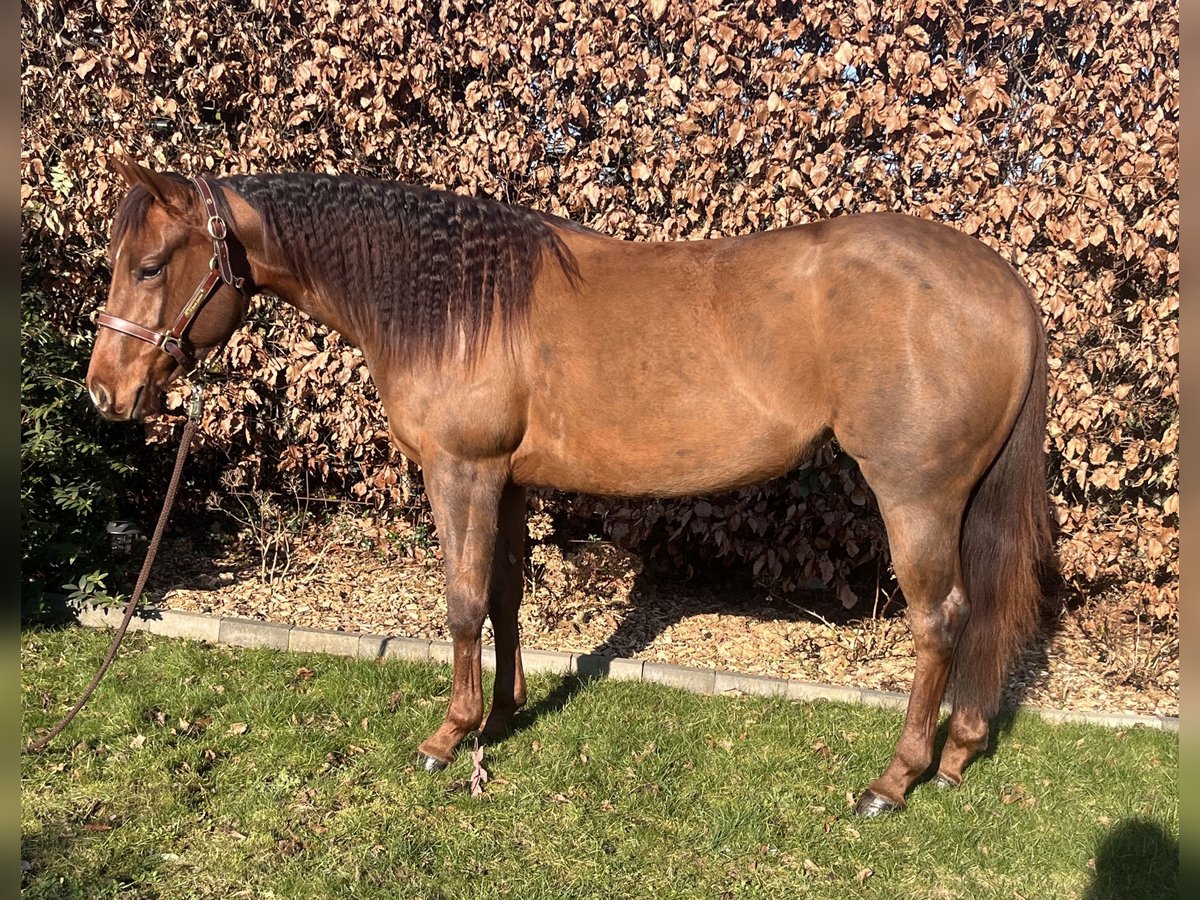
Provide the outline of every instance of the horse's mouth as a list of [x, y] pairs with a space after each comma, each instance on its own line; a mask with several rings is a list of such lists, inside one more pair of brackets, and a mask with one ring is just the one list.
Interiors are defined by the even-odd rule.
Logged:
[[140, 421], [144, 419], [147, 414], [147, 407], [153, 402], [149, 399], [154, 392], [147, 389], [147, 385], [143, 385], [138, 387], [129, 410], [129, 417], [131, 421]]
[[130, 409], [130, 420], [140, 422], [149, 417], [162, 413], [165, 409], [166, 393], [165, 388], [157, 384], [152, 383], [140, 386]]

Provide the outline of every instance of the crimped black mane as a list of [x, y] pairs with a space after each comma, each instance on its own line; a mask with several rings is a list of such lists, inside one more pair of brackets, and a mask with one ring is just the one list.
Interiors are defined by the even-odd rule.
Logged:
[[308, 284], [335, 298], [362, 335], [373, 335], [383, 349], [423, 358], [438, 358], [462, 335], [469, 355], [481, 349], [498, 310], [506, 330], [524, 322], [543, 254], [548, 254], [572, 281], [578, 278], [577, 262], [550, 224], [579, 228], [571, 223], [521, 207], [404, 184], [357, 177], [300, 173], [220, 178], [259, 212], [283, 261]]

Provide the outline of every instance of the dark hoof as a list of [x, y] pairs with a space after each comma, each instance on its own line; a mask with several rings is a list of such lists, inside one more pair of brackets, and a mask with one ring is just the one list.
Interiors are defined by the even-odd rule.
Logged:
[[447, 768], [448, 762], [418, 751], [416, 755], [416, 759], [419, 766], [427, 773], [433, 773], [441, 771]]
[[855, 815], [866, 818], [875, 817], [899, 809], [900, 805], [868, 789], [860, 797], [855, 806]]
[[960, 786], [961, 782], [956, 781], [942, 773], [938, 772], [932, 780], [933, 785], [940, 790], [947, 790], [956, 788]]

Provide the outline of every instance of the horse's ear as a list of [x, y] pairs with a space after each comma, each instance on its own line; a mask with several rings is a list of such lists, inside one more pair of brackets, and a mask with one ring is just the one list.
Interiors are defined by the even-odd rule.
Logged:
[[127, 186], [132, 187], [136, 180], [132, 173], [131, 167], [135, 164], [131, 157], [123, 155], [111, 155], [106, 157], [106, 166], [112, 173], [122, 177], [125, 181]]
[[108, 161], [110, 168], [117, 174], [123, 177], [129, 187], [139, 184], [146, 188], [156, 200], [177, 213], [184, 214], [191, 208], [192, 202], [191, 192], [178, 180], [153, 171], [141, 165], [128, 155], [110, 157]]

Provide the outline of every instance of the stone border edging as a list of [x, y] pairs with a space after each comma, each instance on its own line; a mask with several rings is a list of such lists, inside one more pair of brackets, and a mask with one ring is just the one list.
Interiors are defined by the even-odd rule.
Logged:
[[[213, 616], [189, 611], [150, 608], [137, 611], [128, 628], [164, 636], [235, 646], [327, 654], [368, 659], [397, 659], [448, 664], [452, 662], [452, 643], [427, 639], [324, 630], [251, 619]], [[738, 693], [809, 701], [819, 699], [901, 709], [907, 708], [908, 694], [708, 669], [699, 669], [644, 660], [606, 657], [595, 654], [522, 648], [522, 661], [525, 672], [544, 672], [660, 683], [700, 694]], [[1137, 726], [1178, 732], [1179, 717], [1021, 707], [1047, 721], [1092, 724], [1115, 728]], [[116, 627], [122, 619], [122, 609], [83, 605], [72, 611], [77, 622], [85, 627]], [[494, 646], [483, 646], [483, 667], [495, 668]]]

